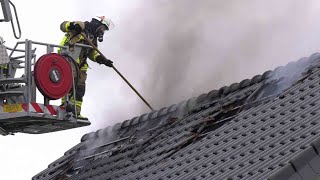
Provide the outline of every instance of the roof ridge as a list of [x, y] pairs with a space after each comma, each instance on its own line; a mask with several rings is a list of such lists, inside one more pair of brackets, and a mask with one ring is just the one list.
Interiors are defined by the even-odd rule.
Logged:
[[[130, 119], [125, 120], [121, 122], [98, 130], [94, 132], [88, 133], [82, 136], [81, 141], [82, 142], [96, 136], [100, 132], [105, 130], [109, 132], [110, 130], [117, 131], [122, 128], [128, 127], [140, 123], [152, 120], [160, 116], [165, 115], [176, 112], [179, 110], [186, 109], [187, 113], [191, 112], [191, 111], [200, 106], [208, 101], [211, 101], [215, 99], [218, 99], [231, 93], [245, 88], [260, 82], [271, 76], [280, 72], [283, 72], [284, 68], [294, 67], [298, 64], [305, 64], [303, 63], [309, 64], [305, 71], [309, 71], [309, 70], [314, 68], [313, 64], [320, 62], [320, 53], [314, 53], [308, 57], [303, 57], [296, 61], [291, 61], [285, 65], [276, 67], [273, 71], [269, 70], [265, 71], [262, 75], [259, 74], [254, 76], [250, 79], [245, 79], [237, 83], [233, 83], [228, 86], [224, 86], [219, 89], [212, 90], [207, 93], [200, 94], [199, 96], [193, 97], [187, 100], [182, 101], [177, 104], [173, 104], [168, 107], [164, 107], [158, 110], [155, 110]], [[186, 113], [182, 113], [183, 117]]]

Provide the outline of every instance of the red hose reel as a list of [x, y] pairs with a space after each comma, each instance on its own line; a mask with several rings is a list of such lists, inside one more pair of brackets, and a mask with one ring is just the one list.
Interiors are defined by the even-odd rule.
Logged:
[[67, 59], [61, 55], [54, 53], [46, 54], [40, 57], [36, 63], [34, 67], [34, 79], [37, 87], [42, 94], [46, 97], [52, 100], [58, 99], [64, 96], [71, 90], [72, 86], [72, 69]]

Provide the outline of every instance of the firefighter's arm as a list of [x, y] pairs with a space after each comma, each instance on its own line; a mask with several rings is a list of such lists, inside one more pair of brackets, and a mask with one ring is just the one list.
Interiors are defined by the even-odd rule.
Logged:
[[60, 28], [61, 31], [66, 32], [74, 31], [74, 33], [79, 34], [82, 32], [85, 27], [85, 23], [80, 21], [73, 21], [75, 22], [67, 21], [63, 21], [65, 22], [61, 23]]
[[99, 54], [99, 52], [95, 50], [92, 50], [90, 54], [89, 55], [89, 59], [100, 64], [103, 64], [109, 67], [112, 67], [113, 66], [113, 62], [110, 60]]

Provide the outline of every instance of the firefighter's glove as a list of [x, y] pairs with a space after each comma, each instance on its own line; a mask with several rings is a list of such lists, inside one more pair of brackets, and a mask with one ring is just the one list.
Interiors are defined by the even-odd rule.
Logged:
[[96, 59], [96, 60], [99, 64], [103, 64], [109, 67], [113, 67], [113, 62], [110, 60], [105, 58], [101, 55], [99, 55]]
[[69, 28], [68, 29], [75, 32], [75, 36], [76, 35], [80, 34], [83, 30], [83, 29], [80, 24], [73, 22], [71, 22]]

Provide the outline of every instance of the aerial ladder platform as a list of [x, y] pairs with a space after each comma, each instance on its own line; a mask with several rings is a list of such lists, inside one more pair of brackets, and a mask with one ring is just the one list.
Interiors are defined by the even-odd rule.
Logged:
[[[7, 47], [1, 37], [0, 39], [0, 135], [8, 135], [17, 133], [40, 134], [70, 129], [90, 125], [90, 121], [77, 118], [77, 113], [71, 98], [70, 93], [75, 97], [75, 89], [77, 82], [79, 69], [78, 65], [74, 60], [78, 58], [81, 48], [92, 48], [91, 46], [82, 44], [75, 44], [71, 52], [69, 47], [29, 40], [20, 41], [13, 47]], [[5, 19], [1, 20], [7, 22], [12, 21], [10, 5], [15, 9], [14, 5], [8, 0], [0, 0]], [[65, 103], [59, 106], [50, 104], [50, 100], [56, 100], [65, 97]], [[46, 49], [46, 53], [37, 58], [36, 51], [38, 47]], [[18, 28], [20, 35], [16, 35], [15, 29], [12, 23], [14, 34], [17, 39], [21, 36], [19, 22], [15, 11]], [[57, 48], [60, 48], [60, 53], [55, 53]]]

